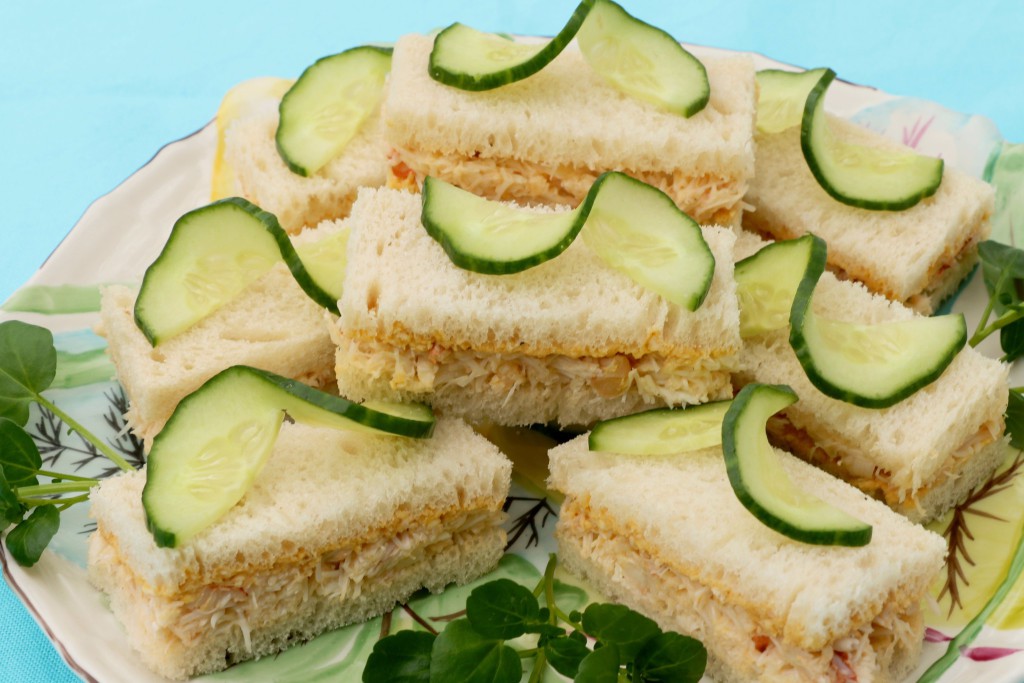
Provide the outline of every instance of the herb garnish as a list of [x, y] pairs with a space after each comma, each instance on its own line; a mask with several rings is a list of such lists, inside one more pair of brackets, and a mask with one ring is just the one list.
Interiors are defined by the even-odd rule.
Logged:
[[[1005, 354], [1001, 360], [1011, 362], [1024, 354], [1024, 251], [992, 240], [980, 242], [979, 255], [984, 282], [989, 295], [989, 300], [976, 330], [969, 342], [974, 347], [994, 332], [999, 332], [1001, 346]], [[997, 317], [989, 322], [993, 312]]]
[[[122, 470], [129, 471], [134, 469], [127, 461], [41, 394], [52, 384], [56, 373], [57, 357], [51, 332], [44, 328], [17, 321], [0, 322], [0, 532], [15, 525], [6, 538], [7, 549], [20, 565], [34, 565], [59, 528], [60, 512], [77, 503], [87, 500], [89, 491], [99, 480], [42, 469], [42, 459], [36, 443], [26, 431], [30, 404], [34, 402], [50, 411]], [[53, 481], [41, 485], [39, 476], [48, 477]]]
[[573, 611], [567, 614], [556, 603], [554, 574], [558, 558], [551, 554], [542, 580], [533, 591], [509, 579], [496, 579], [475, 588], [466, 601], [465, 617], [450, 621], [441, 633], [404, 631], [382, 638], [375, 646], [362, 675], [363, 683], [435, 683], [458, 680], [467, 683], [517, 683], [522, 679], [524, 660], [533, 660], [529, 683], [541, 681], [547, 666], [579, 683], [672, 681], [678, 683], [697, 682], [704, 673], [708, 653], [698, 640], [672, 632], [663, 632], [652, 620], [620, 604], [591, 603], [583, 612]]

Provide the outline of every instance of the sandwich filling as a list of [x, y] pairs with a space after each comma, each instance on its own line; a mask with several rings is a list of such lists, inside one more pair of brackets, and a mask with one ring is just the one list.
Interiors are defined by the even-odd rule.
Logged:
[[[591, 168], [567, 164], [553, 166], [522, 159], [451, 155], [403, 148], [391, 152], [392, 167], [388, 184], [391, 188], [412, 190], [421, 187], [425, 176], [436, 177], [477, 195], [500, 201], [514, 201], [522, 205], [541, 204], [551, 206], [578, 205], [602, 172]], [[691, 169], [676, 168], [670, 171], [623, 169], [627, 174], [663, 191], [686, 213], [702, 225], [739, 226], [744, 205], [742, 200], [748, 185], [742, 178], [730, 177], [719, 172], [695, 172]]]
[[896, 681], [919, 655], [924, 628], [919, 606], [921, 595], [896, 595], [876, 613], [864, 615], [848, 633], [842, 634], [823, 647], [812, 651], [790, 641], [753, 612], [729, 601], [728, 595], [706, 584], [669, 560], [658, 556], [656, 549], [639, 546], [643, 535], [614, 521], [612, 515], [591, 506], [588, 500], [571, 497], [562, 506], [557, 532], [562, 560], [568, 569], [595, 583], [600, 590], [655, 619], [664, 628], [690, 634], [704, 642], [712, 659], [709, 672], [726, 680], [829, 681], [840, 683]]

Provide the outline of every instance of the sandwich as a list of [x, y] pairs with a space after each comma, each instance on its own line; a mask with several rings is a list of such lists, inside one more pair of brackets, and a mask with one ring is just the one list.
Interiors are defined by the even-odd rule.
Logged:
[[[898, 211], [877, 211], [847, 205], [831, 197], [814, 178], [801, 149], [799, 125], [775, 133], [756, 133], [756, 171], [745, 198], [751, 209], [743, 215], [744, 228], [777, 240], [792, 239], [811, 232], [828, 242], [828, 266], [838, 277], [859, 281], [871, 290], [924, 314], [932, 314], [977, 264], [977, 245], [988, 236], [994, 204], [994, 189], [986, 183], [945, 165], [937, 192], [910, 208]], [[897, 144], [848, 121], [830, 115], [827, 122], [837, 138], [846, 142], [882, 149], [899, 148]]]
[[759, 680], [805, 682], [901, 681], [916, 665], [925, 631], [919, 604], [942, 564], [946, 545], [941, 537], [914, 524], [841, 481], [781, 451], [773, 452], [794, 484], [872, 526], [870, 542], [860, 547], [809, 545], [795, 541], [765, 526], [740, 503], [729, 482], [721, 446], [672, 455], [644, 456], [591, 452], [586, 435], [550, 450], [550, 485], [565, 495], [556, 530], [560, 559], [566, 569], [590, 582], [602, 593], [654, 619], [663, 628], [697, 637], [709, 651], [708, 676], [723, 683]]
[[530, 78], [485, 92], [467, 92], [433, 81], [428, 72], [428, 61], [434, 42], [432, 37], [413, 34], [400, 37], [394, 50], [389, 88], [384, 105], [385, 134], [393, 150], [391, 186], [412, 189], [427, 176], [437, 177], [480, 196], [523, 204], [578, 205], [601, 172], [618, 169], [666, 192], [680, 208], [701, 224], [738, 225], [746, 190], [753, 175], [753, 132], [756, 95], [752, 60], [745, 56], [704, 58], [710, 86], [710, 102], [690, 119], [629, 96], [603, 81], [572, 45]]
[[731, 396], [730, 373], [740, 346], [738, 314], [731, 258], [734, 235], [730, 229], [710, 227], [701, 230], [716, 262], [705, 299], [694, 312], [676, 305], [605, 264], [582, 239], [576, 239], [562, 254], [533, 268], [509, 275], [488, 275], [457, 268], [421, 223], [421, 197], [406, 191], [385, 188], [362, 190], [349, 218], [352, 228], [338, 323], [334, 330], [338, 350], [336, 368], [340, 393], [354, 400], [420, 401], [445, 414], [510, 426], [552, 422], [567, 426], [634, 412], [644, 407], [690, 404]]
[[[318, 388], [334, 385], [334, 345], [331, 339], [329, 314], [305, 293], [284, 263], [278, 263], [238, 296], [184, 332], [154, 347], [139, 328], [133, 313], [138, 290], [124, 285], [111, 285], [102, 291], [100, 318], [96, 331], [107, 340], [108, 354], [129, 400], [126, 422], [140, 438], [149, 444], [170, 416], [179, 401], [221, 370], [236, 364], [250, 365], [298, 380]], [[329, 222], [315, 230], [306, 231], [292, 240], [296, 246], [313, 246], [347, 228], [342, 222]]]
[[[913, 520], [921, 523], [934, 519], [964, 498], [971, 489], [988, 478], [1005, 457], [1004, 416], [1008, 399], [1008, 366], [964, 347], [935, 381], [892, 406], [880, 409], [860, 407], [825, 395], [810, 382], [789, 342], [789, 327], [745, 338], [734, 383], [739, 387], [754, 382], [791, 385], [801, 400], [769, 420], [768, 429], [773, 443], [843, 479]], [[827, 270], [819, 281], [812, 300], [815, 312], [845, 321], [871, 323], [909, 319], [919, 315], [910, 308], [867, 290], [862, 284], [841, 280]], [[745, 257], [758, 251], [766, 242], [746, 232], [737, 239], [737, 255]]]
[[89, 540], [89, 580], [110, 597], [110, 607], [145, 664], [162, 676], [178, 680], [217, 671], [237, 662], [272, 655], [324, 631], [384, 614], [422, 588], [437, 592], [450, 583], [467, 583], [495, 567], [505, 548], [502, 507], [510, 484], [510, 463], [496, 448], [459, 420], [438, 420], [432, 438], [413, 439], [289, 423], [283, 426], [268, 462], [243, 500], [212, 526], [177, 548], [158, 548], [147, 527], [141, 497], [146, 478], [144, 470], [106, 480], [92, 493], [92, 513], [98, 528]]
[[[375, 107], [340, 153], [315, 172], [303, 176], [294, 172], [283, 158], [276, 141], [280, 117], [279, 110], [282, 98], [265, 96], [245, 107], [238, 107], [242, 113], [229, 122], [224, 132], [223, 163], [232, 173], [234, 188], [225, 194], [242, 196], [277, 216], [282, 227], [292, 235], [325, 221], [347, 217], [359, 187], [385, 185], [390, 167], [379, 103]], [[326, 122], [342, 130], [346, 127], [333, 121]]]

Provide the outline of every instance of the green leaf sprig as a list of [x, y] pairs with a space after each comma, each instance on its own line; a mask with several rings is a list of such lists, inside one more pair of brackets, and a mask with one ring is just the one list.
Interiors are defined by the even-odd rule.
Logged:
[[552, 553], [541, 581], [533, 591], [509, 579], [499, 579], [477, 586], [467, 599], [464, 617], [450, 621], [441, 633], [402, 631], [380, 639], [374, 647], [362, 675], [363, 683], [439, 683], [449, 681], [468, 683], [518, 683], [524, 674], [524, 663], [532, 661], [528, 683], [539, 683], [548, 667], [578, 683], [664, 682], [694, 683], [702, 677], [707, 663], [707, 652], [698, 640], [673, 632], [663, 632], [654, 621], [620, 604], [592, 603], [582, 612], [565, 613], [556, 602], [555, 570], [558, 558]]
[[989, 299], [976, 330], [968, 342], [973, 348], [993, 333], [999, 332], [1001, 345], [1004, 355], [1001, 360], [1011, 362], [1024, 355], [1024, 251], [992, 240], [980, 242], [979, 255], [984, 282], [989, 295]]
[[[123, 470], [130, 471], [134, 469], [127, 461], [43, 395], [55, 377], [57, 360], [52, 333], [47, 329], [17, 321], [0, 322], [0, 533], [13, 526], [6, 538], [7, 549], [20, 565], [34, 565], [59, 528], [60, 512], [77, 503], [87, 500], [90, 490], [98, 480], [43, 469], [41, 455], [33, 439], [26, 431], [30, 404], [34, 402], [46, 408]], [[49, 477], [51, 482], [40, 483], [38, 477]]]

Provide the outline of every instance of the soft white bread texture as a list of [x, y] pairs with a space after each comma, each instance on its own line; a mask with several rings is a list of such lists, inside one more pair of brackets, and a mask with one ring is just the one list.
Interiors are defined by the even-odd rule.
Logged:
[[[828, 266], [842, 276], [862, 282], [869, 288], [925, 314], [931, 313], [953, 291], [977, 261], [977, 244], [988, 236], [994, 204], [994, 190], [989, 184], [947, 166], [937, 193], [905, 211], [874, 211], [848, 206], [830, 197], [813, 178], [801, 151], [798, 126], [776, 134], [756, 134], [756, 174], [745, 199], [754, 209], [743, 214], [744, 227], [777, 239], [788, 239], [812, 232], [828, 242]], [[862, 145], [884, 148], [897, 147], [896, 143], [842, 119], [830, 116], [829, 123], [840, 138]]]
[[739, 346], [738, 315], [731, 260], [734, 232], [716, 227], [703, 231], [717, 262], [710, 293], [695, 313], [673, 305], [606, 265], [579, 238], [560, 256], [524, 272], [500, 276], [478, 274], [456, 267], [420, 224], [420, 199], [416, 194], [388, 189], [363, 189], [353, 209], [344, 292], [339, 307], [337, 375], [341, 393], [356, 400], [388, 398], [422, 400], [447, 413], [509, 425], [554, 421], [571, 425], [631, 412], [645, 405], [692, 403], [730, 396], [729, 372]]
[[390, 167], [388, 159], [389, 146], [385, 140], [383, 124], [379, 110], [368, 119], [341, 154], [311, 176], [305, 177], [292, 172], [282, 160], [276, 146], [275, 138], [278, 121], [277, 101], [272, 101], [230, 124], [225, 135], [225, 161], [235, 174], [237, 192], [277, 217], [282, 227], [289, 233], [297, 233], [305, 227], [315, 226], [324, 220], [342, 218], [348, 215], [359, 187], [385, 185]]
[[141, 500], [145, 471], [105, 480], [92, 495], [92, 514], [98, 523], [89, 545], [89, 575], [93, 583], [110, 596], [112, 610], [146, 664], [162, 675], [178, 679], [218, 670], [238, 661], [271, 655], [328, 629], [378, 616], [423, 587], [437, 592], [450, 582], [467, 583], [495, 566], [504, 550], [503, 506], [510, 482], [510, 462], [492, 445], [458, 420], [440, 420], [431, 439], [414, 439], [285, 424], [269, 461], [246, 497], [213, 526], [179, 549], [157, 548], [148, 532]]
[[[299, 380], [319, 388], [333, 385], [334, 348], [329, 329], [333, 323], [328, 313], [309, 298], [283, 263], [279, 263], [237, 297], [185, 332], [152, 347], [135, 323], [133, 312], [137, 291], [121, 285], [106, 287], [102, 293], [100, 319], [96, 332], [107, 339], [109, 355], [130, 402], [127, 420], [134, 432], [148, 443], [158, 433], [180, 400], [218, 372], [235, 364], [249, 365]], [[339, 227], [326, 223], [318, 235], [323, 236]], [[308, 231], [297, 241], [315, 239], [314, 232]]]
[[[788, 539], [763, 525], [740, 504], [729, 483], [720, 448], [665, 457], [643, 457], [589, 452], [585, 435], [550, 451], [550, 486], [566, 494], [556, 531], [560, 557], [566, 568], [595, 583], [602, 592], [652, 617], [664, 628], [692, 635], [705, 643], [712, 661], [708, 672], [721, 681], [783, 680], [790, 681], [860, 680], [897, 681], [915, 664], [924, 631], [918, 604], [944, 561], [945, 543], [940, 536], [915, 525], [841, 481], [779, 450], [779, 464], [796, 484], [873, 526], [871, 543], [859, 548], [808, 545]], [[834, 668], [837, 657], [856, 672], [856, 678], [839, 679]]]
[[404, 163], [419, 175], [434, 175], [482, 196], [525, 203], [578, 204], [598, 174], [608, 170], [620, 170], [662, 189], [700, 223], [734, 224], [740, 217], [742, 198], [753, 173], [753, 123], [756, 98], [753, 63], [748, 56], [704, 58], [711, 87], [710, 104], [688, 119], [622, 93], [605, 82], [586, 62], [573, 43], [535, 76], [487, 92], [468, 92], [440, 84], [428, 76], [428, 62], [434, 38], [412, 34], [401, 37], [395, 47], [388, 94], [384, 106], [387, 137]]
[[[865, 409], [824, 395], [810, 383], [789, 343], [789, 328], [746, 340], [735, 382], [741, 386], [750, 382], [788, 384], [801, 398], [768, 423], [773, 441], [888, 503], [896, 511], [920, 522], [935, 518], [964, 498], [972, 488], [989, 477], [1005, 456], [1003, 415], [1008, 401], [1008, 367], [966, 346], [936, 381], [888, 409]], [[872, 293], [859, 283], [839, 280], [827, 271], [821, 278], [813, 295], [814, 310], [821, 316], [839, 320], [868, 323], [910, 319], [917, 314], [901, 304]], [[738, 241], [738, 256], [755, 252], [763, 242], [746, 233]]]

